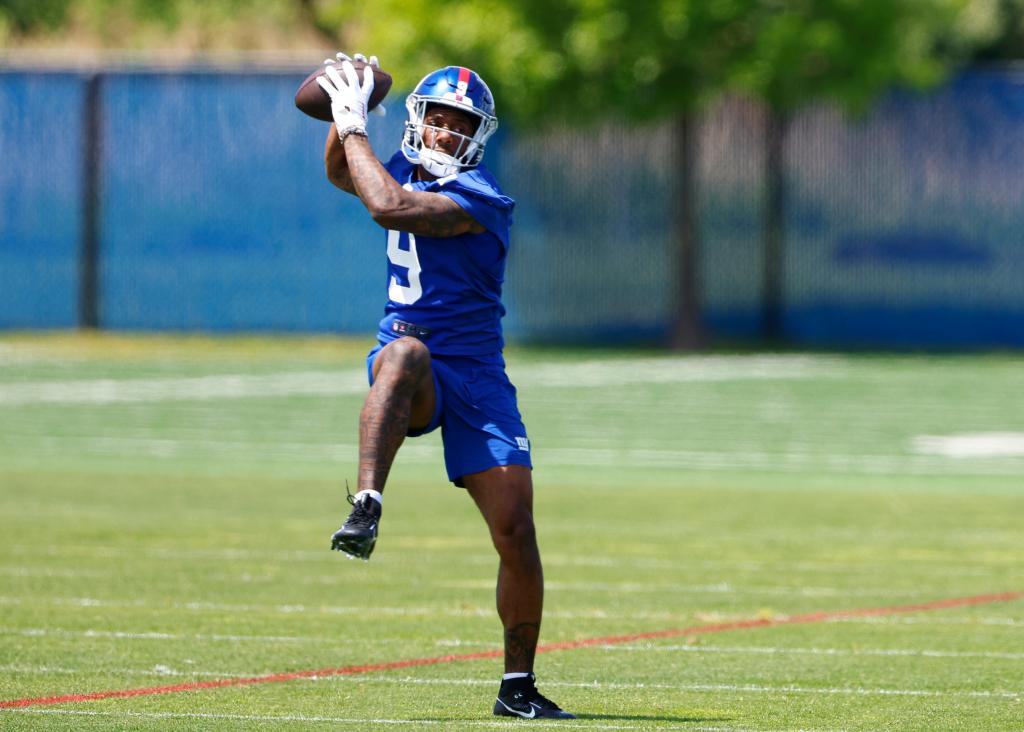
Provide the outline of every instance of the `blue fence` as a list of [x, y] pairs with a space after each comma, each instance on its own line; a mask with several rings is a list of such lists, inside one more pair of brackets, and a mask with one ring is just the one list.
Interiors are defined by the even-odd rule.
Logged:
[[[325, 125], [297, 113], [290, 99], [304, 71], [284, 73], [189, 71], [109, 71], [102, 76], [99, 241], [99, 321], [104, 328], [150, 330], [372, 332], [385, 298], [384, 237], [356, 200], [326, 184], [321, 166]], [[970, 72], [934, 94], [892, 94], [863, 120], [851, 121], [830, 108], [810, 108], [792, 120], [786, 142], [786, 197], [782, 327], [785, 340], [802, 346], [1024, 346], [1024, 117], [1024, 88], [1011, 71]], [[502, 130], [486, 156], [508, 193], [518, 200], [508, 276], [506, 331], [511, 338], [625, 342], [661, 338], [669, 328], [673, 294], [671, 128], [610, 125], [588, 130], [564, 129], [528, 136]], [[76, 326], [83, 217], [83, 114], [85, 77], [72, 72], [0, 72], [0, 328], [64, 328]], [[764, 117], [753, 104], [730, 100], [709, 111], [700, 133], [699, 190], [701, 305], [706, 327], [714, 337], [757, 340], [761, 328]], [[392, 96], [390, 117], [372, 120], [371, 135], [382, 157], [395, 149], [404, 115], [400, 94]]]

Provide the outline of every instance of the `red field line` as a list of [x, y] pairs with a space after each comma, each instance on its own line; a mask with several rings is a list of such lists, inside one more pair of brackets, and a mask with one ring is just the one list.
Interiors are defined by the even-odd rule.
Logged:
[[[1024, 599], [1024, 592], [1008, 592], [967, 597], [944, 599], [909, 605], [818, 612], [799, 615], [752, 619], [625, 635], [610, 636], [552, 643], [538, 646], [538, 653], [587, 647], [628, 643], [640, 640], [699, 635], [745, 629], [814, 623], [857, 617], [890, 615], [938, 610], [949, 608], [1005, 602]], [[0, 709], [173, 693], [334, 676], [356, 675], [379, 671], [501, 657], [504, 651], [492, 650], [472, 653], [393, 661], [389, 662], [305, 671], [287, 672], [254, 677], [225, 679], [162, 686], [0, 701]]]

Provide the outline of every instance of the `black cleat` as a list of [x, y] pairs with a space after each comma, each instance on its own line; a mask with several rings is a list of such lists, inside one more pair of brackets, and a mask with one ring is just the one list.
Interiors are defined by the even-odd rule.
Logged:
[[563, 710], [556, 704], [539, 693], [535, 684], [535, 677], [532, 673], [526, 678], [503, 681], [493, 711], [494, 715], [514, 717], [529, 719], [537, 718], [558, 719], [576, 719], [575, 715]]
[[382, 511], [381, 504], [368, 494], [357, 500], [349, 493], [348, 500], [353, 508], [348, 518], [342, 527], [332, 535], [331, 550], [342, 551], [351, 558], [357, 558], [367, 561], [372, 553], [377, 539], [379, 522]]

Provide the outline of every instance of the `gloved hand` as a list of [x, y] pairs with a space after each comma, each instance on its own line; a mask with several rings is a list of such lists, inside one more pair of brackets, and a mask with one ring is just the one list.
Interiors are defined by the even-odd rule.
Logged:
[[[352, 60], [361, 61], [379, 69], [379, 61], [377, 56], [372, 55], [368, 58], [362, 54], [358, 53], [351, 58], [341, 51], [336, 54], [336, 62], [325, 60], [325, 64], [330, 63], [342, 62], [346, 60]], [[387, 111], [382, 102], [372, 109], [369, 113], [381, 116], [386, 116]]]
[[[352, 58], [343, 52], [337, 52], [336, 60], [328, 59], [324, 60], [325, 72], [329, 78], [318, 78], [318, 82], [332, 99], [332, 109], [334, 106], [335, 96], [325, 84], [329, 82], [337, 91], [345, 82], [336, 71], [333, 75], [329, 74], [338, 65], [344, 66], [344, 62], [360, 61], [379, 70], [379, 60], [374, 54], [368, 58], [362, 54], [358, 53]], [[386, 107], [382, 104], [378, 104], [371, 112], [380, 116], [386, 116]], [[368, 100], [373, 88], [372, 83], [365, 89], [365, 98]], [[364, 81], [367, 73], [371, 69], [364, 69]], [[364, 122], [367, 115], [363, 114]], [[344, 129], [338, 125], [339, 130]]]
[[317, 77], [317, 82], [330, 97], [332, 113], [337, 131], [341, 139], [352, 133], [366, 134], [367, 104], [374, 86], [373, 70], [369, 64], [364, 68], [361, 82], [350, 59], [344, 58], [339, 69], [334, 66], [332, 61], [326, 62], [324, 75]]

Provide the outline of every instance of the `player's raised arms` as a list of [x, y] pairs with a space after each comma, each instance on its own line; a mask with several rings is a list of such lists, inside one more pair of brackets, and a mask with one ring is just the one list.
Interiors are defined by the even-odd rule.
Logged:
[[329, 130], [325, 144], [324, 158], [326, 175], [329, 181], [338, 188], [351, 194], [357, 195], [350, 174], [344, 148], [337, 134], [336, 126], [332, 123]]
[[377, 159], [367, 138], [351, 134], [344, 143], [350, 177], [358, 195], [375, 221], [386, 229], [407, 232], [416, 235], [432, 237], [450, 237], [468, 233], [481, 233], [485, 229], [453, 200], [438, 193], [406, 190], [387, 172]]
[[[366, 170], [367, 182], [357, 189], [352, 177], [347, 150], [340, 141], [332, 124], [325, 145], [325, 166], [328, 180], [337, 187], [351, 194], [359, 196], [375, 221], [385, 228], [430, 237], [449, 237], [467, 233], [481, 233], [485, 229], [451, 199], [440, 194], [403, 190], [380, 165], [368, 143], [354, 153]], [[364, 139], [352, 135], [353, 140]]]
[[[319, 81], [321, 86], [343, 110], [339, 116], [342, 122], [336, 122], [329, 131], [325, 149], [325, 165], [328, 179], [336, 186], [359, 197], [374, 220], [384, 228], [429, 237], [450, 237], [468, 233], [481, 233], [486, 230], [454, 200], [438, 193], [409, 190], [400, 185], [376, 157], [365, 133], [365, 112], [353, 114], [350, 109], [365, 106], [373, 87], [372, 68], [366, 67], [362, 86], [351, 67], [345, 70], [353, 78], [343, 78], [341, 72], [329, 66]], [[436, 106], [426, 112], [424, 122], [424, 142], [431, 153], [448, 159], [475, 147], [473, 140], [478, 124], [474, 117], [456, 109]], [[424, 172], [429, 180], [440, 176]]]

